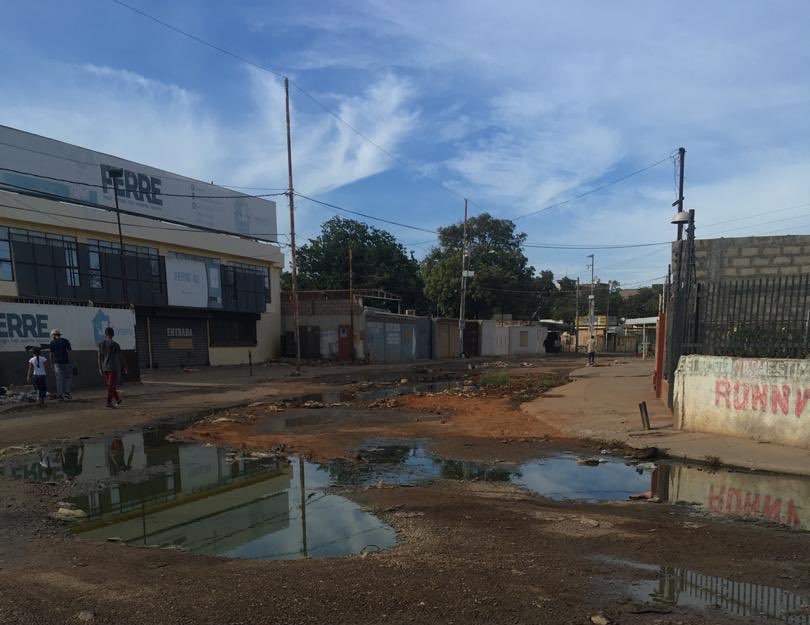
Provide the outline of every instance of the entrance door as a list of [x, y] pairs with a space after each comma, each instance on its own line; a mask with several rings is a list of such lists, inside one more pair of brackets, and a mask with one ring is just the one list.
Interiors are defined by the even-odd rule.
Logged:
[[343, 361], [347, 361], [351, 360], [352, 352], [352, 346], [351, 327], [347, 325], [340, 325], [338, 331], [338, 360]]

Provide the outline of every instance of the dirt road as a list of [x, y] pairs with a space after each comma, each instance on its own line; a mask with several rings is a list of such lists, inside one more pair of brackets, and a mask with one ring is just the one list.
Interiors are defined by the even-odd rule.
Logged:
[[[810, 623], [810, 547], [807, 534], [770, 523], [740, 522], [677, 505], [604, 494], [615, 474], [632, 485], [651, 482], [662, 493], [665, 465], [602, 463], [601, 445], [579, 440], [520, 408], [535, 396], [563, 394], [568, 375], [581, 361], [562, 358], [469, 370], [458, 366], [390, 369], [368, 375], [337, 372], [324, 377], [212, 392], [208, 395], [146, 398], [114, 422], [102, 422], [90, 409], [76, 420], [56, 419], [62, 437], [77, 437], [194, 410], [210, 409], [214, 414], [176, 435], [201, 444], [149, 442], [157, 437], [154, 429], [121, 433], [121, 439], [145, 459], [141, 470], [131, 460], [120, 473], [99, 480], [88, 496], [105, 500], [113, 493], [124, 502], [128, 480], [143, 484], [166, 472], [168, 453], [181, 454], [170, 482], [176, 493], [122, 523], [113, 519], [108, 531], [122, 536], [115, 542], [79, 539], [67, 525], [48, 518], [61, 502], [75, 497], [83, 474], [90, 475], [93, 449], [116, 450], [105, 436], [83, 442], [84, 462], [77, 479], [65, 480], [59, 472], [37, 482], [0, 476], [0, 623], [220, 624], [255, 623], [734, 623], [739, 621]], [[127, 524], [142, 525], [146, 544], [147, 524], [168, 518], [167, 531], [178, 532], [181, 510], [208, 505], [202, 519], [211, 518], [215, 497], [233, 497], [240, 482], [217, 482], [209, 497], [179, 493], [177, 480], [199, 484], [204, 463], [184, 464], [183, 455], [218, 453], [223, 468], [244, 466], [217, 448], [296, 451], [315, 460], [306, 473], [282, 472], [285, 518], [271, 530], [277, 535], [309, 526], [310, 543], [331, 538], [347, 517], [367, 516], [396, 531], [397, 545], [382, 550], [364, 541], [347, 557], [274, 560], [215, 557], [174, 549], [138, 546], [126, 539]], [[34, 415], [0, 421], [3, 442], [36, 442], [48, 427], [29, 429]], [[602, 502], [572, 501], [556, 495], [573, 482]], [[400, 441], [401, 454], [389, 465], [376, 455], [383, 440]], [[585, 456], [581, 463], [568, 456], [555, 460], [563, 450]], [[255, 404], [244, 408], [218, 409], [230, 402]], [[256, 477], [247, 476], [242, 491], [254, 488]], [[698, 475], [715, 475], [705, 467], [690, 467]], [[252, 529], [253, 545], [268, 538]], [[217, 540], [227, 542], [228, 536], [217, 526]], [[266, 496], [246, 510], [260, 510]], [[186, 506], [171, 507], [184, 496]]]

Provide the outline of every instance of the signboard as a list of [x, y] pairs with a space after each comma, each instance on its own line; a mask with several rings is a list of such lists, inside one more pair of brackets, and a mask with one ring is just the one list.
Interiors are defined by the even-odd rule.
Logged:
[[201, 308], [207, 308], [209, 303], [208, 292], [208, 274], [205, 262], [167, 256], [165, 259], [168, 302], [169, 306], [177, 306]]
[[276, 242], [276, 202], [241, 194], [235, 191], [149, 167], [144, 165], [0, 125], [0, 167], [11, 171], [0, 170], [0, 189], [4, 184], [9, 190], [37, 192], [54, 195], [92, 204], [115, 208], [113, 181], [109, 173], [111, 168], [122, 168], [125, 176], [117, 182], [120, 210], [194, 226], [199, 226]]
[[50, 343], [50, 329], [59, 328], [63, 337], [69, 340], [74, 350], [95, 350], [104, 337], [104, 330], [111, 326], [115, 332], [115, 339], [124, 350], [135, 350], [135, 315], [131, 309], [113, 309], [78, 306], [29, 304], [2, 302], [0, 306], [0, 351], [24, 351], [27, 346], [37, 346]]

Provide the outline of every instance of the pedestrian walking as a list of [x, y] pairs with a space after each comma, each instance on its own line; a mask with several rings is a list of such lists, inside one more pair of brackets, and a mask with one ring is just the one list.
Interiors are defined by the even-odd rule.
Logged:
[[37, 403], [41, 406], [45, 406], [45, 399], [47, 392], [47, 374], [48, 358], [41, 355], [41, 347], [34, 347], [32, 350], [33, 355], [28, 362], [28, 368], [27, 379], [28, 383], [33, 383], [38, 395]]
[[72, 347], [68, 339], [62, 337], [61, 330], [57, 329], [53, 329], [50, 334], [51, 338], [49, 349], [53, 368], [56, 380], [56, 396], [59, 401], [71, 399], [72, 383], [72, 377], [78, 373], [75, 363], [73, 359]]
[[113, 340], [114, 334], [114, 330], [109, 327], [104, 331], [105, 339], [98, 346], [98, 361], [99, 373], [104, 377], [107, 390], [107, 407], [112, 408], [117, 408], [121, 401], [120, 397], [117, 391], [118, 381], [122, 371], [125, 375], [127, 371], [124, 363], [122, 351], [119, 344]]
[[588, 362], [589, 366], [595, 365], [596, 347], [596, 341], [595, 336], [591, 335], [587, 343]]

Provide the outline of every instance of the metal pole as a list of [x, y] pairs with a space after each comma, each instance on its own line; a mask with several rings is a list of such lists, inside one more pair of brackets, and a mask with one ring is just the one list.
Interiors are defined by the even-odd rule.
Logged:
[[594, 337], [595, 339], [595, 290], [594, 267], [594, 255], [592, 254], [587, 257], [591, 259], [590, 265], [591, 273], [591, 293], [589, 297], [589, 338]]
[[606, 316], [605, 339], [605, 351], [609, 351], [608, 348], [609, 321], [609, 314], [610, 296], [611, 288], [610, 281], [608, 278], [607, 283], [607, 293]]
[[289, 83], [288, 78], [284, 77], [285, 95], [286, 129], [288, 172], [288, 191], [290, 218], [290, 235], [291, 283], [296, 353], [296, 373], [300, 373], [301, 361], [301, 349], [297, 284], [297, 271], [295, 229], [294, 191], [292, 161]]
[[[679, 194], [677, 202], [678, 206], [678, 212], [683, 212], [684, 194], [683, 196], [684, 182], [685, 148], [680, 147], [678, 151], [679, 155]], [[678, 240], [682, 240], [683, 224], [678, 224]]]
[[461, 358], [465, 358], [464, 343], [464, 328], [466, 292], [466, 267], [468, 251], [467, 248], [467, 228], [468, 202], [466, 198], [464, 201], [464, 211], [463, 232], [462, 247], [461, 296], [459, 318], [459, 354]]
[[125, 251], [122, 233], [121, 215], [119, 206], [118, 195], [118, 179], [123, 177], [123, 168], [112, 168], [108, 171], [113, 181], [118, 233], [120, 252], [120, 266], [122, 285], [122, 294], [126, 305], [129, 306], [126, 270], [126, 265], [124, 255]]
[[350, 358], [352, 363], [355, 363], [354, 334], [354, 307], [353, 284], [353, 251], [350, 244], [348, 252], [349, 276], [349, 298], [350, 320]]
[[577, 277], [576, 285], [575, 314], [575, 353], [578, 353], [579, 343], [579, 326], [578, 322], [579, 318], [579, 295], [580, 279], [581, 278]]

